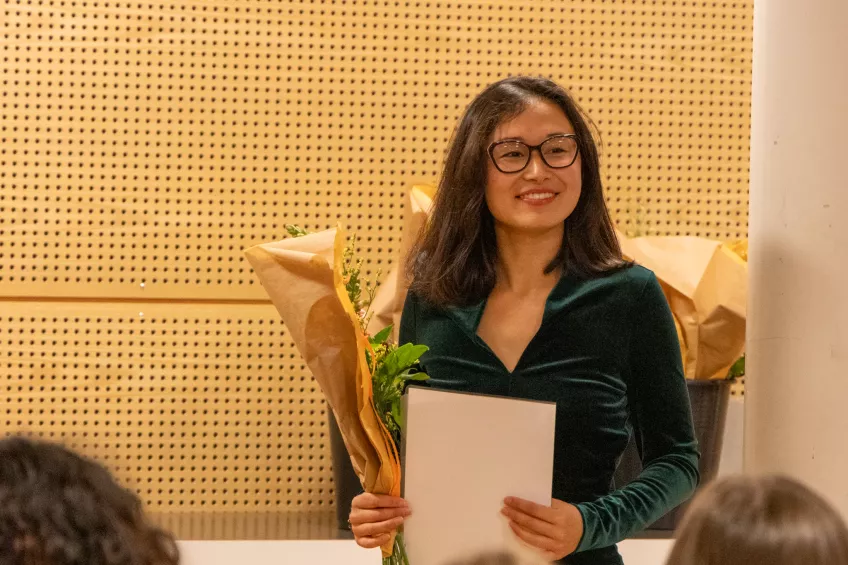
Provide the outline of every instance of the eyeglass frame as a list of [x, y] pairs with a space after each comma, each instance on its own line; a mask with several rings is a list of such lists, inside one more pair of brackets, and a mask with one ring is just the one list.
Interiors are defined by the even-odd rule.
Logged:
[[[529, 164], [532, 159], [532, 154], [534, 150], [538, 151], [543, 163], [548, 167], [552, 169], [562, 169], [572, 166], [580, 152], [580, 147], [579, 140], [576, 134], [556, 134], [547, 138], [537, 145], [531, 146], [521, 140], [515, 139], [506, 139], [494, 142], [489, 146], [487, 151], [493, 164], [498, 171], [504, 174], [514, 174], [523, 171]], [[517, 143], [522, 144], [528, 148], [528, 155], [527, 160], [524, 166], [517, 170], [508, 172], [501, 169], [496, 162], [493, 152], [497, 146], [506, 143]], [[570, 138], [575, 140], [576, 146], [574, 157], [571, 162], [566, 165], [558, 166], [553, 166], [548, 163], [544, 155], [541, 151], [541, 146], [549, 141], [561, 137]]]

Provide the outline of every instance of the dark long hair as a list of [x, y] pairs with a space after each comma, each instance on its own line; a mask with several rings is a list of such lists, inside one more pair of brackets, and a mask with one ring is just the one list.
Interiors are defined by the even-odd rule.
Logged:
[[494, 289], [498, 256], [493, 217], [485, 202], [485, 190], [487, 179], [487, 148], [491, 136], [498, 125], [517, 116], [532, 102], [540, 100], [551, 102], [561, 108], [574, 128], [581, 158], [582, 187], [580, 197], [575, 209], [566, 221], [562, 247], [547, 269], [546, 274], [561, 266], [568, 273], [587, 278], [601, 275], [626, 265], [604, 199], [594, 125], [565, 89], [548, 79], [522, 76], [507, 78], [490, 85], [471, 102], [453, 134], [429, 220], [411, 250], [406, 267], [413, 292], [438, 306], [461, 306], [482, 300]]
[[180, 559], [174, 538], [150, 524], [144, 514], [141, 503], [134, 494], [118, 485], [105, 468], [56, 444], [32, 441], [17, 436], [0, 440], [0, 562], [4, 565], [177, 565]]

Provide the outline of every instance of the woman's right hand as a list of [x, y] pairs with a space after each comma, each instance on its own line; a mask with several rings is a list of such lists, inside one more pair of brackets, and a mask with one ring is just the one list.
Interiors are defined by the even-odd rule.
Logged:
[[378, 495], [364, 492], [353, 499], [351, 512], [349, 520], [358, 545], [364, 548], [373, 548], [380, 547], [391, 539], [391, 535], [404, 521], [411, 513], [407, 503], [404, 499], [387, 495]]

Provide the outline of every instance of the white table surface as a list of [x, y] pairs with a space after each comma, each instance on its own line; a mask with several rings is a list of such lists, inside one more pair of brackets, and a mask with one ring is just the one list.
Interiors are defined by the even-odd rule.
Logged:
[[[179, 542], [182, 558], [182, 565], [320, 565], [380, 565], [380, 550], [363, 550], [351, 541], [343, 541], [187, 541]], [[628, 540], [618, 545], [624, 558], [625, 565], [663, 565], [672, 543], [670, 540]]]

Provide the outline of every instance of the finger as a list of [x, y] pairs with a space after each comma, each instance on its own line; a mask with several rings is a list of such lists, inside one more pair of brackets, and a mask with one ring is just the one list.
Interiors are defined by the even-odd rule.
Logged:
[[353, 526], [352, 531], [357, 538], [364, 537], [374, 537], [386, 534], [390, 534], [403, 524], [404, 519], [401, 517], [380, 522], [372, 523], [367, 523]]
[[556, 526], [510, 507], [504, 507], [501, 512], [514, 523], [533, 533], [554, 539], [559, 539], [561, 531]]
[[391, 539], [389, 534], [384, 534], [376, 537], [372, 537], [356, 538], [356, 541], [359, 546], [366, 549], [371, 549], [380, 547]]
[[352, 507], [366, 509], [391, 508], [405, 508], [409, 506], [403, 498], [387, 495], [368, 493], [363, 493], [354, 498], [352, 502]]
[[407, 508], [385, 508], [383, 509], [368, 510], [362, 509], [353, 509], [350, 514], [349, 521], [351, 525], [357, 525], [371, 523], [382, 522], [396, 518], [404, 518], [410, 515], [411, 511]]
[[552, 508], [535, 503], [527, 500], [514, 497], [508, 497], [503, 501], [506, 506], [517, 510], [526, 514], [537, 518], [551, 524], [556, 524], [557, 513]]
[[554, 540], [541, 535], [536, 534], [525, 529], [513, 522], [510, 522], [510, 527], [515, 534], [523, 541], [534, 548], [540, 549], [546, 552], [553, 552], [556, 550], [558, 543]]

